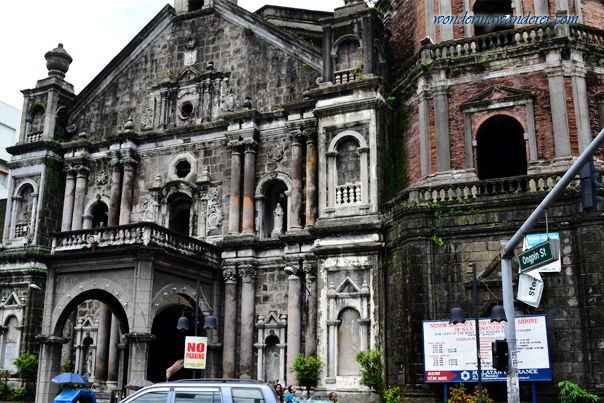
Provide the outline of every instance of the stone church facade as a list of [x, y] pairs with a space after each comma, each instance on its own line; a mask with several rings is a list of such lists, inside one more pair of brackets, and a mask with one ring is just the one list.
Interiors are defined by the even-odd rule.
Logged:
[[[374, 8], [353, 0], [331, 13], [267, 6], [252, 14], [225, 0], [176, 0], [174, 7], [167, 5], [79, 95], [64, 78], [72, 59], [61, 45], [46, 54], [49, 75], [25, 93], [20, 140], [14, 147], [0, 266], [3, 338], [0, 353], [3, 368], [16, 372], [11, 360], [22, 352], [36, 352], [40, 359], [36, 399], [51, 402], [57, 387], [48, 382], [69, 359], [75, 371], [92, 379], [102, 399], [134, 379], [165, 380], [167, 371], [182, 355], [186, 333], [176, 332], [176, 320], [185, 315], [192, 322], [198, 281], [201, 317], [216, 316], [219, 328], [199, 331], [208, 338], [207, 367], [200, 376], [265, 380], [270, 383], [295, 384], [295, 374], [288, 371], [298, 354], [316, 356], [324, 362], [315, 397], [334, 390], [351, 402], [376, 399], [361, 383], [355, 353], [371, 348], [383, 351], [388, 384], [405, 387], [408, 398], [442, 399], [442, 386], [424, 384], [421, 320], [446, 319], [452, 307], [471, 300], [468, 263], [479, 266], [481, 314], [487, 316], [502, 296], [498, 261], [500, 242], [510, 238], [601, 128], [604, 103], [601, 5], [596, 0], [499, 2], [448, 0], [380, 1]], [[548, 215], [550, 229], [555, 228], [562, 240], [562, 272], [544, 275], [545, 291], [539, 309], [517, 302], [517, 314], [547, 313], [554, 381], [571, 380], [602, 395], [602, 218], [582, 215], [578, 188], [572, 185]], [[479, 25], [434, 24], [434, 15], [460, 15], [467, 11], [474, 14], [577, 16], [573, 24], [496, 26], [491, 32]], [[555, 399], [555, 382], [537, 385], [543, 397]], [[192, 377], [190, 370], [180, 370], [171, 379]], [[505, 385], [493, 385], [495, 395], [505, 393]]]

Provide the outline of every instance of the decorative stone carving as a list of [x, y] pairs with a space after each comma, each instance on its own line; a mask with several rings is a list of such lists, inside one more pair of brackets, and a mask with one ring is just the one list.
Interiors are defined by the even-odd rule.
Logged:
[[153, 188], [160, 188], [162, 185], [162, 179], [161, 174], [157, 174], [152, 185]]
[[[227, 78], [225, 78], [222, 83], [221, 90], [221, 106], [220, 108], [222, 112], [233, 112], [235, 108], [234, 98], [231, 91]], [[213, 70], [213, 63], [212, 68]]]
[[197, 51], [195, 50], [189, 52], [185, 52], [184, 57], [184, 64], [185, 66], [189, 66], [194, 65], [197, 59]]
[[66, 128], [67, 133], [71, 134], [75, 133], [77, 129], [77, 125], [76, 124], [72, 124]]
[[278, 161], [282, 159], [284, 154], [283, 146], [280, 144], [276, 144], [270, 146], [267, 151], [267, 155], [269, 162], [274, 162]]
[[190, 50], [194, 48], [196, 44], [196, 39], [193, 37], [189, 37], [187, 40], [185, 47]]
[[246, 95], [245, 100], [242, 106], [244, 109], [248, 109], [248, 110], [252, 108], [251, 96], [250, 95]]
[[277, 204], [277, 205], [273, 213], [274, 219], [274, 224], [271, 235], [276, 236], [282, 235], [283, 233], [283, 220], [284, 212], [280, 204]]
[[224, 281], [227, 282], [236, 282], [237, 280], [237, 270], [233, 268], [229, 268], [231, 269], [226, 269], [222, 271]]
[[134, 127], [133, 123], [132, 119], [133, 121], [132, 115], [130, 115], [125, 125], [124, 126], [124, 131], [132, 131]]
[[210, 235], [210, 231], [218, 229], [222, 224], [223, 215], [221, 207], [220, 198], [220, 193], [218, 188], [211, 188], [208, 192], [207, 222], [206, 236]]
[[149, 104], [148, 105], [143, 112], [141, 123], [141, 128], [144, 129], [151, 129], [153, 126], [153, 114], [155, 102], [155, 96], [151, 96], [149, 100]]
[[107, 183], [108, 175], [106, 171], [104, 170], [99, 170], [98, 172], [97, 170], [96, 180], [96, 184], [100, 186], [102, 185], [106, 185]]
[[311, 277], [313, 278], [316, 277], [317, 267], [317, 263], [316, 261], [312, 261], [304, 260], [302, 269], [305, 274], [306, 278]]
[[80, 177], [87, 178], [90, 171], [91, 170], [87, 167], [83, 165], [77, 165], [75, 168], [76, 173], [77, 171], [77, 176]]
[[257, 269], [251, 264], [243, 264], [239, 266], [239, 275], [242, 279], [247, 277], [247, 280], [255, 280], [257, 277]]
[[148, 200], [144, 202], [143, 207], [143, 211], [141, 221], [146, 222], [157, 222], [157, 218], [159, 213], [159, 208], [160, 204], [157, 195], [150, 195]]

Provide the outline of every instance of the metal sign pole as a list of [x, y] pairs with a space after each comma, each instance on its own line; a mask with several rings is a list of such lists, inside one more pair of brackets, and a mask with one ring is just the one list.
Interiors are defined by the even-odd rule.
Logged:
[[514, 250], [537, 223], [547, 209], [552, 205], [581, 170], [591, 159], [593, 155], [604, 142], [604, 130], [602, 130], [575, 162], [567, 172], [509, 241], [501, 241], [502, 247], [501, 255], [502, 285], [504, 308], [508, 321], [505, 326], [505, 333], [510, 353], [507, 378], [507, 394], [509, 403], [520, 403], [518, 375], [516, 360], [516, 339], [514, 302], [512, 276], [511, 260], [514, 256]]

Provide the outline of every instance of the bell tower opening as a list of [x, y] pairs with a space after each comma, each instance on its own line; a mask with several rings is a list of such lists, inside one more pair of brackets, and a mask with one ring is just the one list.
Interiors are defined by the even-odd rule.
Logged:
[[509, 116], [503, 115], [497, 115], [488, 119], [479, 127], [476, 135], [477, 147], [477, 161], [478, 175], [480, 180], [526, 175], [527, 173], [527, 164], [526, 147], [524, 137], [524, 130], [521, 124], [515, 119]]

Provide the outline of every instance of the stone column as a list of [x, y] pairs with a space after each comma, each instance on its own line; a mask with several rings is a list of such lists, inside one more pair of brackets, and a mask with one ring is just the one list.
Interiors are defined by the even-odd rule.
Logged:
[[302, 144], [303, 138], [303, 133], [300, 131], [293, 131], [290, 135], [292, 142], [292, 157], [291, 164], [292, 180], [290, 220], [290, 230], [297, 230], [302, 229], [301, 221], [302, 211], [302, 196], [303, 154]]
[[331, 52], [332, 44], [332, 30], [331, 26], [323, 26], [323, 46], [322, 50], [323, 58], [323, 73], [322, 82], [333, 82], [333, 68]]
[[[566, 157], [571, 155], [571, 151], [568, 124], [565, 87], [562, 67], [556, 67], [554, 68], [548, 68], [545, 70], [548, 78], [550, 103], [551, 107], [551, 114], [553, 125], [555, 157]], [[560, 56], [559, 52], [550, 52], [546, 57], [547, 62]]]
[[225, 281], [225, 297], [224, 320], [223, 355], [223, 378], [235, 378], [236, 336], [236, 329], [237, 319], [236, 315], [237, 299], [237, 273], [234, 266], [223, 271], [223, 277]]
[[78, 230], [82, 229], [85, 197], [89, 168], [82, 165], [76, 166], [77, 175], [75, 188], [75, 192], [74, 203], [71, 227], [71, 230]]
[[245, 379], [251, 379], [253, 362], [253, 344], [254, 328], [255, 288], [255, 282], [257, 275], [256, 267], [252, 264], [248, 263], [239, 266], [239, 274], [242, 279], [241, 323], [240, 352], [240, 378]]
[[99, 314], [99, 320], [97, 342], [97, 352], [95, 366], [95, 380], [98, 382], [102, 382], [107, 381], [109, 354], [109, 344], [111, 332], [111, 322], [112, 314], [109, 308], [105, 304], [101, 303]]
[[121, 197], [119, 225], [125, 225], [130, 224], [131, 211], [132, 207], [132, 200], [134, 177], [134, 169], [136, 164], [136, 160], [130, 157], [126, 157], [121, 160], [124, 170]]
[[592, 138], [589, 113], [589, 103], [586, 88], [586, 83], [585, 79], [586, 75], [586, 69], [582, 66], [574, 66], [571, 73], [572, 86], [575, 115], [579, 153], [582, 154], [591, 142]]
[[449, 131], [449, 112], [447, 88], [446, 85], [436, 86], [434, 93], [434, 110], [435, 134], [437, 170], [439, 172], [451, 170], [450, 144]]
[[68, 338], [61, 338], [53, 336], [37, 336], [37, 340], [41, 346], [39, 357], [38, 378], [35, 401], [38, 403], [52, 403], [54, 399], [58, 394], [58, 385], [49, 381], [60, 373], [60, 367], [58, 364], [61, 360], [62, 345], [68, 342]]
[[11, 211], [10, 234], [10, 239], [14, 239], [15, 237], [16, 228], [17, 220], [17, 212], [19, 204], [23, 197], [19, 196], [12, 196], [11, 199]]
[[429, 99], [429, 95], [425, 89], [420, 95], [418, 107], [420, 138], [420, 155], [421, 177], [427, 176], [431, 174], [431, 159], [430, 140]]
[[311, 227], [314, 225], [317, 214], [317, 193], [316, 189], [317, 183], [317, 164], [318, 160], [317, 155], [317, 144], [316, 135], [317, 133], [315, 129], [309, 129], [305, 131], [306, 137], [306, 220], [305, 227]]
[[[300, 301], [301, 282], [299, 278], [293, 274], [288, 277], [288, 312], [287, 335], [287, 357], [286, 361], [287, 375], [286, 383], [289, 385], [297, 384], [295, 372], [289, 372], [288, 368], [291, 368], [296, 358], [300, 352], [301, 320]], [[294, 270], [298, 270], [297, 264], [289, 264]]]
[[335, 198], [336, 192], [335, 188], [337, 180], [335, 180], [336, 170], [336, 160], [337, 154], [336, 150], [331, 152], [326, 152], [325, 154], [327, 158], [327, 186], [328, 190], [327, 199], [327, 207], [325, 210], [326, 213], [330, 213], [335, 212]]
[[149, 344], [155, 340], [155, 335], [147, 333], [130, 333], [123, 336], [128, 343], [128, 347], [129, 351], [128, 356], [128, 372], [126, 379], [130, 380], [137, 379], [146, 379], [149, 353]]
[[312, 356], [316, 357], [317, 341], [317, 300], [316, 277], [317, 265], [316, 261], [311, 261], [305, 260], [303, 263], [303, 270], [305, 274], [306, 286], [310, 288], [310, 296], [306, 291], [307, 299], [307, 324], [305, 352], [307, 357]]
[[334, 284], [330, 283], [327, 293], [328, 310], [326, 323], [328, 327], [327, 332], [327, 349], [329, 357], [334, 357], [328, 361], [326, 371], [326, 383], [336, 383], [336, 333], [339, 322], [336, 311], [335, 302], [336, 293]]
[[244, 167], [243, 199], [243, 212], [242, 233], [254, 234], [254, 201], [256, 157], [257, 142], [252, 139], [248, 139], [244, 141], [245, 146]]
[[228, 145], [231, 149], [231, 181], [230, 200], [229, 223], [229, 234], [238, 234], [240, 231], [240, 225], [241, 193], [241, 155], [239, 142], [233, 142]]
[[63, 206], [62, 223], [61, 231], [71, 231], [71, 226], [73, 214], [75, 189], [76, 184], [75, 177], [75, 169], [71, 166], [67, 166], [64, 170], [66, 174], [66, 180], [64, 202]]
[[111, 179], [111, 187], [110, 202], [107, 226], [115, 226], [119, 224], [120, 207], [122, 179], [121, 166], [119, 159], [116, 157], [112, 157], [109, 163], [109, 166], [112, 172]]
[[108, 366], [107, 381], [109, 389], [113, 390], [117, 389], [117, 385], [119, 369], [119, 353], [117, 345], [119, 342], [119, 331], [118, 322], [116, 317], [112, 315], [111, 320], [111, 325], [109, 345], [109, 353]]

